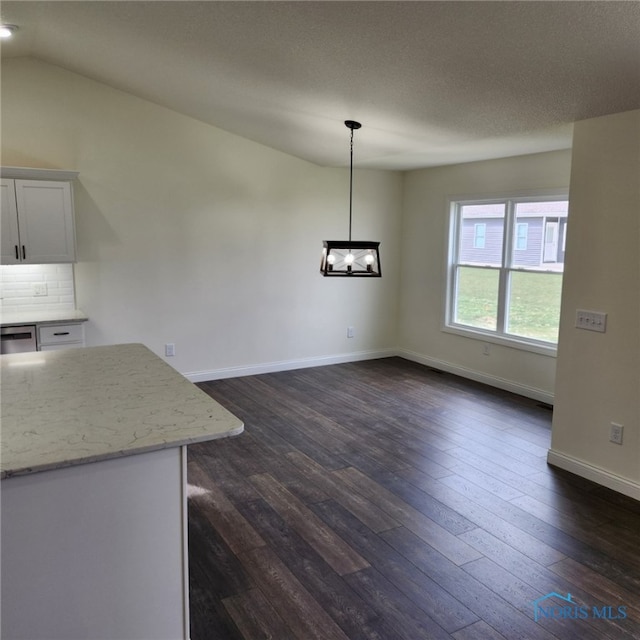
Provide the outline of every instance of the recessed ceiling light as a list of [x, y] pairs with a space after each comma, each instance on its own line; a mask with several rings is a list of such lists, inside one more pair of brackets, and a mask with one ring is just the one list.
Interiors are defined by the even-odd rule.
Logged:
[[18, 28], [16, 25], [6, 24], [0, 24], [0, 38], [5, 39], [10, 38]]

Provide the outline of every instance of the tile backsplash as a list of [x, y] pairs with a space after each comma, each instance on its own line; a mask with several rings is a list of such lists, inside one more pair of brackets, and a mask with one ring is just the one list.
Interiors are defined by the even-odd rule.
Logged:
[[55, 311], [65, 311], [75, 309], [75, 294], [73, 264], [47, 264], [45, 265], [6, 265], [0, 266], [0, 303], [4, 312]]

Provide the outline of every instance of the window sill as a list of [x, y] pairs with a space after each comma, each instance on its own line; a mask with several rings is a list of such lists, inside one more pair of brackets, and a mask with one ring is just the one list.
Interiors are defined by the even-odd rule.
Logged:
[[555, 358], [557, 355], [557, 346], [542, 342], [535, 342], [513, 336], [500, 335], [493, 332], [485, 331], [481, 329], [473, 329], [460, 325], [443, 325], [441, 329], [445, 332], [484, 342], [496, 344], [511, 348], [534, 353], [541, 355]]

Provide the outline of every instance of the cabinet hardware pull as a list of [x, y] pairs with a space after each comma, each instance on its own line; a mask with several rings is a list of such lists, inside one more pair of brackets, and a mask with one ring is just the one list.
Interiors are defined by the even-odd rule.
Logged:
[[19, 251], [18, 245], [15, 245], [15, 254], [16, 260], [20, 260]]
[[54, 332], [53, 335], [56, 336], [61, 336], [68, 335], [71, 333], [67, 331], [65, 332]]
[[22, 245], [22, 255], [24, 261], [26, 258], [26, 252], [25, 245]]

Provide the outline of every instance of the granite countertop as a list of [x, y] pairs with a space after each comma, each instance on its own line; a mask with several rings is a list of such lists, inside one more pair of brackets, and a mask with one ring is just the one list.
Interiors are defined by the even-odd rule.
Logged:
[[6, 326], [36, 324], [87, 321], [88, 317], [82, 310], [75, 309], [64, 311], [26, 311], [14, 312], [16, 311], [2, 312], [0, 315], [0, 326]]
[[0, 432], [0, 478], [54, 469], [236, 435], [244, 431], [242, 422], [142, 344], [127, 344], [44, 352], [0, 355], [2, 382], [2, 428]]

